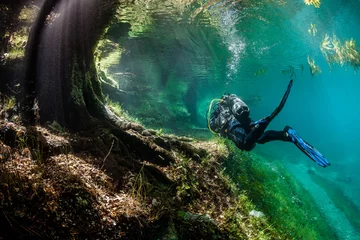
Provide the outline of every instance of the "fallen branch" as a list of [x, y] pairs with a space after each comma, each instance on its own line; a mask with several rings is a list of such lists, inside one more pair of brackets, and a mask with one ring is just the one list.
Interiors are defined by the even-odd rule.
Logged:
[[107, 154], [104, 159], [101, 167], [100, 170], [102, 170], [104, 166], [105, 162], [105, 161], [110, 154], [114, 144], [115, 140], [114, 139], [108, 153]]

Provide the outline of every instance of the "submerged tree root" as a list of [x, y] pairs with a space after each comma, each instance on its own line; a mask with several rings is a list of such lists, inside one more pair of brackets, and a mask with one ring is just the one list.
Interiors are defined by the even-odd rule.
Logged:
[[[5, 237], [28, 236], [36, 236], [40, 238], [66, 238], [71, 235], [76, 238], [103, 239], [116, 239], [126, 236], [130, 239], [146, 239], [149, 234], [154, 237], [159, 234], [159, 230], [169, 225], [169, 219], [178, 218], [177, 213], [182, 205], [181, 200], [175, 198], [180, 185], [170, 173], [171, 165], [180, 161], [180, 156], [185, 155], [187, 148], [180, 153], [179, 149], [163, 148], [152, 140], [161, 138], [140, 128], [127, 126], [127, 130], [103, 128], [97, 128], [75, 134], [54, 131], [43, 127], [25, 127], [8, 122], [0, 122], [0, 147], [2, 151], [0, 165], [1, 176], [0, 181], [0, 225], [10, 227], [0, 235]], [[176, 234], [177, 229], [170, 229], [161, 234]], [[176, 220], [177, 228], [182, 224], [184, 220]], [[198, 225], [205, 229], [206, 223], [199, 221]], [[171, 140], [173, 144], [180, 140]], [[161, 141], [169, 141], [164, 137]], [[176, 145], [181, 146], [180, 141]]]

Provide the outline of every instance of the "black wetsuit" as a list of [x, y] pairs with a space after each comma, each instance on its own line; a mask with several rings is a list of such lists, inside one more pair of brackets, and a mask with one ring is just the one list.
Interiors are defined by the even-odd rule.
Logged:
[[[210, 120], [210, 126], [213, 131], [218, 132], [221, 136], [226, 137], [233, 141], [240, 150], [251, 151], [255, 147], [256, 143], [264, 144], [270, 141], [278, 140], [285, 141], [291, 141], [284, 130], [280, 131], [269, 130], [265, 131], [265, 127], [269, 124], [265, 124], [265, 118], [255, 122], [249, 116], [249, 108], [242, 100], [233, 94], [230, 95], [223, 95], [222, 100], [218, 104], [218, 106], [212, 114]], [[234, 101], [241, 103], [236, 107], [238, 117], [233, 111]]]
[[278, 140], [283, 141], [292, 142], [304, 153], [316, 163], [323, 167], [329, 166], [330, 164], [326, 158], [317, 150], [311, 145], [302, 139], [295, 130], [288, 126], [287, 126], [281, 131], [269, 130], [265, 131], [270, 122], [278, 115], [284, 106], [290, 92], [294, 80], [291, 80], [283, 97], [280, 103], [274, 111], [268, 116], [257, 121], [253, 121], [250, 117], [250, 110], [246, 104], [234, 94], [228, 95], [224, 95], [213, 112], [210, 106], [208, 111], [212, 111], [210, 118], [208, 120], [209, 128], [223, 137], [226, 137], [233, 141], [240, 150], [250, 151], [255, 147], [256, 143], [263, 144], [272, 141]]

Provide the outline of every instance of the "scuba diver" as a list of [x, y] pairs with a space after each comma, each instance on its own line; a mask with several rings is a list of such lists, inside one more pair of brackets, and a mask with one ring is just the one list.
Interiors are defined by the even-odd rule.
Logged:
[[[263, 144], [268, 142], [277, 140], [294, 143], [299, 149], [315, 162], [322, 167], [330, 166], [330, 164], [326, 158], [317, 150], [299, 136], [295, 130], [288, 126], [287, 126], [281, 131], [269, 130], [265, 131], [270, 122], [277, 116], [284, 106], [290, 92], [294, 80], [291, 80], [281, 101], [277, 108], [268, 116], [257, 121], [254, 121], [249, 117], [250, 111], [249, 107], [239, 98], [235, 94], [227, 95], [224, 94], [221, 99], [214, 99], [210, 104], [207, 115], [208, 127], [212, 132], [228, 138], [234, 142], [239, 149], [247, 151], [251, 151], [255, 147], [256, 143]], [[218, 101], [218, 103], [214, 109], [213, 108], [214, 101]]]

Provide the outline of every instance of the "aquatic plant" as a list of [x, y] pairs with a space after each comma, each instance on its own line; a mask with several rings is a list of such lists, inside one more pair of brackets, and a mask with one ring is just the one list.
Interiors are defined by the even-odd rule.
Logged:
[[316, 36], [317, 31], [316, 24], [312, 24], [311, 22], [310, 27], [308, 30], [308, 33], [314, 36]]
[[332, 64], [336, 64], [342, 66], [346, 65], [346, 70], [349, 65], [354, 69], [355, 73], [360, 66], [360, 49], [355, 40], [353, 39], [347, 40], [343, 43], [338, 39], [336, 35], [331, 38], [327, 33], [323, 39], [320, 45], [320, 49], [322, 53], [329, 65], [331, 70]]
[[329, 62], [330, 58], [329, 54], [332, 50], [332, 45], [331, 40], [328, 34], [326, 34], [324, 38], [323, 38], [321, 43], [320, 45], [320, 49], [327, 62]]
[[304, 3], [308, 5], [312, 5], [316, 7], [316, 8], [320, 8], [320, 4], [321, 4], [320, 0], [304, 0]]
[[356, 45], [356, 41], [353, 39], [349, 39], [351, 40], [346, 40], [344, 46], [343, 45], [343, 50], [345, 53], [345, 60], [353, 67], [355, 71], [360, 67], [360, 59], [359, 46]]
[[315, 64], [315, 60], [309, 56], [307, 57], [309, 58], [307, 58], [310, 69], [310, 71], [312, 75], [313, 76], [321, 73], [321, 69], [320, 66]]
[[23, 21], [29, 23], [35, 21], [36, 19], [37, 14], [39, 10], [39, 7], [34, 4], [31, 4], [23, 6], [19, 14], [18, 19], [18, 20]]

